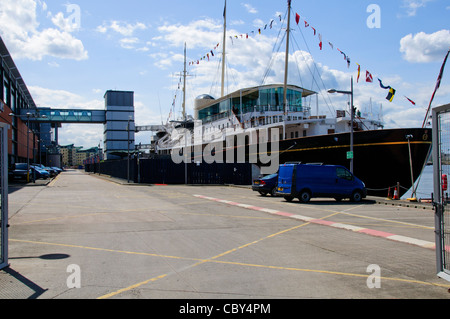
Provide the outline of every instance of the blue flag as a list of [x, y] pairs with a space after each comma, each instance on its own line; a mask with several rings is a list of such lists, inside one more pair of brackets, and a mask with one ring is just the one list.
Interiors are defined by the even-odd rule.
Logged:
[[385, 89], [389, 89], [392, 87], [388, 86], [384, 86], [381, 80], [381, 79], [378, 78], [380, 85], [381, 88]]

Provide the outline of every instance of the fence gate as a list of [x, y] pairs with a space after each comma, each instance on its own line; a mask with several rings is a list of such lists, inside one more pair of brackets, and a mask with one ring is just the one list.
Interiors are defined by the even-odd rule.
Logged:
[[8, 266], [8, 145], [7, 141], [8, 132], [7, 125], [3, 123], [0, 123], [0, 270]]
[[450, 208], [448, 205], [448, 179], [450, 179], [450, 104], [433, 109], [432, 120], [433, 118], [433, 155], [434, 181], [435, 228], [436, 240], [436, 248], [437, 268], [438, 276], [446, 280], [450, 281]]

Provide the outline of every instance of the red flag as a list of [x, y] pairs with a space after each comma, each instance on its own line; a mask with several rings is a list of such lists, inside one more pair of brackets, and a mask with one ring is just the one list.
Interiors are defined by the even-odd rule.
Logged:
[[305, 25], [305, 27], [308, 27], [309, 25], [310, 24], [306, 21], [304, 21]]
[[414, 105], [416, 105], [416, 103], [407, 97], [405, 96], [406, 99]]
[[319, 34], [319, 41], [320, 39], [319, 45], [321, 51], [322, 49], [322, 42], [323, 44], [322, 40], [322, 36], [323, 35]]
[[300, 16], [297, 12], [296, 17], [296, 22], [298, 26], [300, 20]]
[[370, 72], [366, 70], [366, 82], [371, 82], [369, 83], [373, 82], [373, 78]]

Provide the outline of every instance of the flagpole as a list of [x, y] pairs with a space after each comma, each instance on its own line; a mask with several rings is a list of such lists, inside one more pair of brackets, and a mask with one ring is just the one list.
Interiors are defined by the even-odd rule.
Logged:
[[184, 48], [184, 62], [183, 81], [183, 119], [185, 122], [187, 118], [186, 117], [186, 76], [187, 72], [186, 67], [186, 43], [185, 41]]
[[224, 95], [224, 87], [225, 73], [226, 53], [226, 0], [225, 1], [224, 12], [223, 16], [224, 16], [223, 36], [223, 43], [222, 62], [222, 68], [221, 87], [221, 97], [225, 96]]
[[284, 95], [283, 99], [284, 107], [284, 111], [283, 132], [283, 139], [287, 138], [286, 137], [286, 125], [287, 103], [287, 88], [288, 74], [289, 52], [289, 47], [290, 29], [291, 7], [291, 0], [288, 0], [288, 12], [287, 29], [286, 42], [285, 63], [284, 87]]
[[432, 102], [433, 102], [435, 95], [440, 86], [441, 81], [442, 79], [445, 66], [447, 60], [450, 52], [450, 49], [449, 49], [446, 55], [443, 63], [441, 67], [439, 75], [437, 81], [435, 89], [433, 93], [427, 110], [424, 121], [422, 127], [423, 129], [426, 125], [426, 121], [427, 122], [431, 106]]

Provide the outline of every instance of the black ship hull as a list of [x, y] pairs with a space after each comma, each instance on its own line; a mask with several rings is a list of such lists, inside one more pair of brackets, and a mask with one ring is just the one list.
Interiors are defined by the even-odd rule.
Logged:
[[[400, 186], [398, 193], [400, 197], [408, 191], [420, 175], [428, 159], [432, 144], [432, 138], [431, 129], [413, 128], [409, 129], [393, 129], [360, 131], [354, 132], [353, 151], [353, 174], [365, 183], [369, 195], [387, 197], [389, 189], [392, 196], [395, 187]], [[270, 143], [266, 143], [267, 149], [260, 150], [260, 145], [249, 145], [247, 138], [240, 146], [236, 137], [231, 148], [226, 146], [226, 142], [219, 148], [206, 144], [202, 145], [202, 154], [195, 151], [195, 147], [188, 147], [192, 151], [190, 163], [205, 163], [205, 156], [211, 155], [215, 162], [234, 163], [252, 163], [261, 167], [271, 165], [276, 162], [275, 173], [279, 166], [287, 162], [320, 163], [334, 165], [341, 165], [350, 169], [350, 161], [347, 157], [350, 147], [350, 133], [343, 133], [287, 139], [278, 142], [278, 152], [272, 152]], [[173, 148], [170, 152], [183, 156], [182, 148]], [[261, 159], [265, 155], [272, 160], [269, 164], [262, 164]], [[228, 160], [228, 153], [232, 147], [234, 151], [234, 156], [233, 160]], [[245, 153], [245, 159], [240, 157], [238, 152]], [[213, 171], [217, 166], [209, 165]], [[241, 150], [245, 144], [245, 151]], [[410, 160], [413, 164], [411, 169]]]

